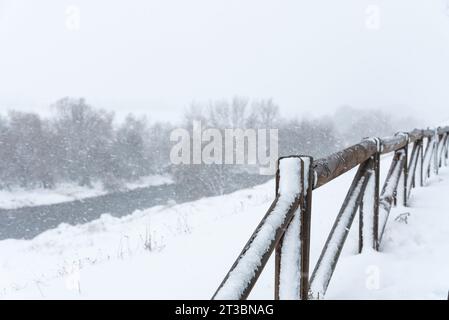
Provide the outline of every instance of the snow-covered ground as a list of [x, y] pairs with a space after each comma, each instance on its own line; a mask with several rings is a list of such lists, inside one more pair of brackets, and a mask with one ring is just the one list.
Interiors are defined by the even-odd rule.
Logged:
[[[95, 298], [152, 299], [206, 299], [210, 298], [271, 203], [274, 191], [274, 181], [232, 194], [176, 205], [155, 207], [123, 218], [113, 218], [107, 215], [96, 221], [75, 227], [64, 225], [45, 233], [30, 241], [8, 240], [0, 241], [0, 298], [70, 298], [91, 299]], [[380, 252], [357, 253], [357, 220], [355, 220], [327, 293], [327, 299], [394, 299], [446, 299], [449, 285], [449, 203], [446, 197], [449, 193], [449, 168], [444, 168], [437, 177], [432, 178], [426, 187], [413, 190], [409, 208], [399, 207], [392, 210]], [[315, 191], [313, 196], [311, 260], [313, 268], [354, 174], [351, 172]], [[273, 295], [274, 264], [272, 258], [249, 298], [271, 299]], [[409, 212], [407, 223], [395, 218]], [[382, 170], [384, 176], [389, 160], [383, 162]]]
[[[37, 189], [26, 189], [17, 187], [10, 190], [0, 190], [0, 209], [11, 209], [28, 206], [45, 205], [83, 199], [103, 195], [107, 193], [101, 182], [96, 182], [90, 187], [82, 187], [76, 184], [68, 183], [60, 183], [53, 189], [45, 189], [41, 188]], [[144, 177], [134, 182], [125, 184], [124, 189], [129, 190], [151, 186], [155, 186], [173, 183], [170, 177], [158, 175], [153, 175], [151, 176]]]

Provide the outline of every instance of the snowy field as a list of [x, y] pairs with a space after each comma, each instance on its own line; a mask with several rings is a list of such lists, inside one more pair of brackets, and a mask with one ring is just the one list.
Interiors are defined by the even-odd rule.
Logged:
[[[107, 215], [96, 221], [75, 227], [66, 225], [44, 233], [30, 241], [6, 240], [0, 242], [0, 299], [30, 298], [83, 299], [209, 299], [212, 295], [268, 208], [274, 196], [274, 181], [266, 184], [220, 197], [208, 198], [184, 204], [156, 207], [121, 218], [113, 218]], [[449, 194], [449, 169], [443, 168], [438, 177], [431, 178], [427, 187], [414, 189], [410, 201], [411, 207], [399, 207], [392, 210], [380, 252], [357, 253], [357, 217], [354, 223], [325, 298], [333, 299], [446, 299], [449, 287], [449, 204], [445, 196]], [[323, 246], [353, 176], [353, 171], [314, 192], [311, 255], [313, 267]], [[272, 258], [249, 298], [273, 299], [274, 263]], [[404, 213], [410, 213], [406, 222], [394, 219]], [[389, 163], [383, 160], [382, 172], [384, 176]]]
[[[90, 187], [82, 187], [78, 185], [69, 183], [60, 183], [53, 189], [45, 189], [41, 188], [37, 189], [12, 188], [11, 190], [0, 190], [0, 209], [13, 209], [28, 206], [47, 205], [89, 198], [103, 195], [108, 193], [100, 182], [96, 182]], [[152, 186], [156, 186], [174, 183], [170, 177], [158, 175], [153, 175], [151, 176], [143, 177], [135, 182], [125, 184], [124, 190], [130, 190]]]

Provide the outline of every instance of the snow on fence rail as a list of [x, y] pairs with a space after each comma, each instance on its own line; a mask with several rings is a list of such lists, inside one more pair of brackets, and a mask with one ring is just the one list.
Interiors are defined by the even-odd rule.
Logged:
[[[406, 206], [412, 188], [416, 187], [418, 178], [421, 187], [433, 172], [438, 175], [438, 168], [448, 164], [449, 148], [449, 127], [440, 127], [434, 130], [414, 130], [410, 132], [399, 132], [395, 136], [383, 138], [367, 138], [357, 144], [324, 158], [313, 161], [310, 156], [293, 156], [279, 158], [276, 179], [276, 196], [274, 201], [212, 298], [233, 300], [246, 299], [257, 281], [273, 251], [275, 251], [275, 299], [316, 299], [323, 298], [325, 294], [356, 213], [359, 211], [359, 253], [368, 247], [378, 251], [391, 208], [397, 203], [399, 185], [402, 177], [402, 201]], [[359, 165], [359, 167], [311, 276], [309, 276], [309, 262], [312, 191], [324, 185]], [[380, 155], [393, 153], [393, 159], [383, 187], [380, 189], [379, 169], [380, 165]], [[411, 145], [412, 152], [408, 153]]]

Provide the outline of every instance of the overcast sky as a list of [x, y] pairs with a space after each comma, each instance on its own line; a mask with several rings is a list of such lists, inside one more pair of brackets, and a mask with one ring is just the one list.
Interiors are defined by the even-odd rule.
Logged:
[[[173, 119], [194, 100], [199, 102], [239, 95], [254, 98], [274, 98], [286, 115], [317, 115], [331, 112], [343, 104], [361, 108], [380, 107], [397, 112], [411, 112], [431, 122], [441, 115], [449, 119], [449, 17], [445, 0], [307, 0], [71, 0], [0, 0], [0, 113], [13, 108], [47, 113], [49, 104], [64, 96], [84, 96], [94, 105], [116, 111], [119, 116], [129, 111], [149, 114], [152, 119]], [[76, 22], [79, 9], [79, 29]]]

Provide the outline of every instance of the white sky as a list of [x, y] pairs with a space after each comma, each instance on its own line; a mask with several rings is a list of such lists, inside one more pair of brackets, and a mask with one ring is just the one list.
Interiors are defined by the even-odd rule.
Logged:
[[[395, 111], [409, 111], [431, 122], [441, 116], [449, 119], [449, 17], [444, 0], [226, 0], [0, 0], [0, 113], [12, 107], [48, 113], [48, 105], [63, 96], [83, 96], [96, 106], [115, 110], [119, 116], [127, 112], [146, 113], [153, 119], [174, 119], [190, 102], [231, 97], [236, 94], [253, 98], [273, 97], [286, 115], [317, 115], [331, 112], [340, 105], [347, 104], [357, 107], [381, 107]], [[66, 26], [68, 5], [76, 5], [80, 10], [80, 31], [71, 31]], [[369, 15], [366, 11], [369, 5], [377, 5], [380, 10], [380, 29], [370, 29], [365, 25]]]

